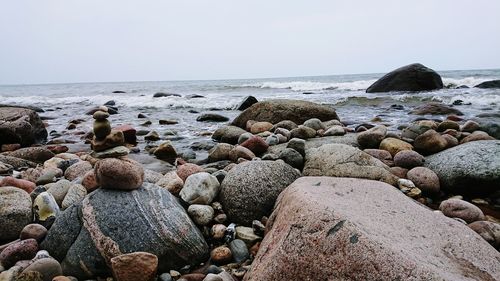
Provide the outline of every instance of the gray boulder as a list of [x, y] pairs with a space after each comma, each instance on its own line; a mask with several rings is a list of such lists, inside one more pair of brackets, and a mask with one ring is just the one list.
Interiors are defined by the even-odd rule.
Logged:
[[45, 141], [48, 135], [44, 125], [38, 114], [32, 109], [17, 107], [0, 107], [0, 144], [20, 143], [23, 146], [28, 146], [34, 143], [39, 143]]
[[334, 119], [338, 120], [339, 119], [334, 109], [324, 105], [317, 104], [312, 102], [297, 100], [288, 100], [285, 99], [281, 100], [270, 100], [256, 103], [249, 107], [233, 120], [232, 125], [244, 128], [248, 120], [265, 121], [274, 124], [284, 120], [289, 120], [301, 125], [307, 120], [313, 118], [317, 118], [322, 121], [326, 121]]
[[306, 155], [306, 159], [303, 171], [304, 176], [324, 176], [343, 177], [362, 178], [382, 181], [396, 186], [398, 178], [389, 171], [389, 167], [377, 159], [357, 148], [342, 144], [327, 144], [315, 149], [310, 149]]
[[99, 189], [86, 196], [83, 201], [72, 205], [58, 216], [40, 247], [50, 252], [53, 257], [60, 261], [65, 275], [71, 275], [83, 280], [89, 279], [96, 276], [107, 276], [111, 274], [109, 266], [111, 258], [121, 254], [141, 251], [155, 254], [159, 260], [159, 272], [163, 272], [203, 261], [208, 257], [208, 247], [199, 230], [190, 219], [175, 197], [166, 190], [151, 184], [145, 183], [141, 188], [127, 192], [117, 190]]
[[240, 164], [231, 169], [223, 181], [221, 186], [220, 199], [226, 213], [232, 222], [245, 225], [250, 225], [254, 219], [260, 220], [264, 216], [270, 215], [276, 199], [282, 190], [300, 176], [300, 173], [287, 164], [282, 161], [249, 161]]
[[433, 70], [419, 63], [415, 63], [397, 69], [385, 75], [370, 86], [366, 91], [368, 93], [382, 92], [399, 91], [426, 91], [438, 89], [443, 89], [443, 83], [441, 77]]
[[19, 188], [6, 186], [7, 187], [0, 187], [0, 224], [1, 228], [0, 235], [0, 241], [5, 240], [13, 240], [19, 238], [22, 228], [32, 222], [32, 213], [31, 198], [27, 192]]
[[432, 170], [438, 175], [442, 187], [455, 192], [465, 192], [471, 194], [482, 194], [491, 192], [497, 190], [500, 185], [500, 141], [496, 140], [487, 140], [483, 141], [478, 141], [470, 142], [448, 149], [425, 158], [424, 166]]

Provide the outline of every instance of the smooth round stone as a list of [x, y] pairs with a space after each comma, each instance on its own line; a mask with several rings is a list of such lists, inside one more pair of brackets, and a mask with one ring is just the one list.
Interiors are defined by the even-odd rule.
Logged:
[[109, 121], [105, 119], [103, 120], [97, 120], [93, 123], [93, 127], [94, 137], [95, 135], [96, 139], [101, 140], [105, 139], [107, 135], [109, 135], [111, 132], [111, 125]]
[[443, 213], [446, 216], [453, 218], [458, 218], [462, 219], [468, 223], [471, 223], [475, 221], [481, 221], [485, 219], [483, 212], [476, 206], [470, 203], [463, 200], [455, 199], [449, 199], [444, 201], [440, 204], [439, 208]]
[[305, 140], [297, 138], [293, 138], [288, 142], [287, 147], [287, 148], [291, 148], [295, 150], [300, 153], [304, 158], [305, 156]]
[[92, 152], [90, 156], [101, 159], [108, 158], [116, 158], [126, 156], [130, 153], [130, 151], [127, 147], [123, 146], [118, 146], [103, 151], [97, 152]]
[[191, 219], [198, 225], [208, 225], [212, 220], [214, 215], [214, 211], [212, 207], [207, 205], [194, 204], [189, 206], [187, 211]]
[[95, 175], [94, 170], [90, 170], [85, 173], [82, 180], [82, 184], [85, 188], [87, 191], [87, 193], [89, 193], [98, 188], [99, 186], [96, 179]]
[[316, 131], [321, 129], [325, 129], [325, 126], [320, 119], [316, 118], [312, 118], [307, 120], [302, 124], [305, 126], [313, 129]]
[[248, 139], [244, 142], [240, 144], [242, 146], [247, 148], [255, 154], [261, 154], [267, 151], [267, 150], [269, 146], [263, 138], [256, 136], [252, 136], [252, 137]]
[[179, 177], [176, 171], [172, 171], [168, 172], [159, 179], [155, 184], [166, 189], [171, 193], [175, 195], [178, 195], [181, 190], [182, 189], [184, 184], [183, 180]]
[[221, 277], [216, 274], [211, 273], [207, 274], [205, 278], [204, 277], [203, 281], [225, 281], [221, 278], [223, 277]]
[[443, 132], [449, 129], [458, 130], [460, 130], [460, 127], [458, 123], [454, 121], [450, 120], [443, 120], [438, 126], [436, 130], [436, 131], [441, 132]]
[[72, 181], [79, 177], [83, 176], [88, 171], [92, 170], [93, 168], [91, 163], [87, 161], [80, 161], [68, 167], [65, 171], [65, 172], [64, 176], [67, 180]]
[[398, 187], [401, 189], [411, 189], [416, 187], [414, 183], [410, 180], [401, 178], [398, 181]]
[[470, 121], [465, 122], [461, 129], [461, 131], [465, 132], [469, 132], [471, 133], [480, 129], [480, 125], [477, 122], [469, 120]]
[[153, 153], [159, 159], [166, 161], [170, 163], [174, 163], [174, 162], [177, 157], [177, 152], [171, 141], [165, 141], [156, 148]]
[[46, 184], [45, 187], [47, 190], [47, 192], [51, 194], [54, 198], [58, 205], [61, 206], [63, 200], [72, 184], [71, 182], [65, 179], [62, 179], [55, 183]]
[[30, 239], [34, 239], [38, 242], [41, 242], [45, 237], [47, 233], [47, 229], [42, 225], [38, 224], [30, 224], [25, 226], [22, 230], [20, 234], [20, 239], [23, 240]]
[[34, 239], [25, 239], [27, 240], [22, 240], [14, 243], [5, 248], [0, 254], [0, 267], [7, 269], [14, 265], [17, 261], [24, 260], [29, 260], [33, 258], [36, 254], [38, 250], [38, 242]]
[[201, 172], [192, 175], [187, 178], [184, 184], [184, 186], [180, 192], [180, 197], [186, 202], [190, 204], [210, 204], [219, 192], [220, 186], [219, 182], [216, 177], [205, 172]]
[[203, 168], [202, 168], [198, 165], [191, 163], [186, 163], [177, 167], [177, 175], [181, 178], [184, 183], [188, 177], [194, 174], [201, 172], [203, 172]]
[[346, 132], [344, 128], [342, 126], [338, 125], [333, 125], [324, 132], [324, 136], [341, 136], [346, 134]]
[[229, 159], [234, 162], [237, 162], [238, 159], [241, 158], [249, 160], [253, 160], [251, 159], [255, 158], [255, 154], [250, 150], [247, 148], [240, 145], [236, 145], [229, 153]]
[[101, 151], [114, 147], [122, 145], [124, 145], [125, 141], [124, 135], [122, 131], [112, 130], [111, 131], [111, 132], [102, 139], [94, 138], [91, 142], [91, 146], [94, 151]]
[[303, 125], [299, 125], [298, 127], [292, 130], [291, 131], [291, 137], [294, 138], [307, 139], [314, 138], [316, 135], [316, 130], [313, 129], [309, 127], [307, 127]]
[[386, 135], [387, 133], [387, 129], [384, 125], [380, 125], [372, 128], [366, 131], [362, 132], [357, 135], [357, 141], [361, 147], [366, 148], [378, 148], [380, 144]]
[[380, 144], [379, 148], [385, 150], [389, 151], [393, 157], [399, 152], [405, 150], [413, 150], [413, 146], [410, 144], [404, 141], [394, 138], [384, 138]]
[[291, 135], [290, 130], [289, 130], [285, 128], [276, 128], [274, 131], [274, 132], [276, 135], [280, 134], [284, 136], [287, 140], [290, 139]]
[[41, 192], [35, 199], [33, 203], [33, 208], [35, 215], [35, 222], [41, 224], [47, 228], [49, 228], [55, 220], [60, 211], [59, 206], [54, 198], [51, 193], [45, 192]]
[[252, 228], [255, 234], [259, 235], [263, 235], [265, 231], [265, 226], [262, 222], [258, 220], [254, 220], [252, 223]]
[[24, 270], [23, 273], [27, 273], [28, 272], [33, 271], [41, 273], [43, 277], [43, 281], [51, 281], [54, 277], [59, 276], [63, 274], [62, 269], [60, 263], [56, 260], [52, 258], [44, 258], [35, 261]]
[[251, 126], [250, 131], [252, 134], [256, 134], [267, 131], [271, 130], [271, 129], [273, 126], [273, 124], [269, 122], [256, 122], [252, 125]]
[[240, 144], [244, 142], [254, 136], [253, 134], [249, 132], [246, 132], [244, 133], [240, 135], [239, 135], [237, 143]]
[[422, 166], [425, 160], [425, 158], [417, 152], [410, 150], [405, 150], [398, 152], [394, 157], [394, 163], [395, 165], [403, 168], [410, 169], [415, 167]]
[[278, 157], [291, 166], [298, 169], [302, 169], [304, 164], [304, 160], [301, 154], [295, 150], [291, 148], [284, 148], [280, 153]]
[[151, 281], [156, 280], [156, 274], [158, 266], [158, 257], [153, 254], [145, 252], [132, 252], [134, 253], [124, 254], [111, 258], [111, 266], [115, 279], [121, 281], [137, 281], [135, 280]]
[[437, 194], [440, 190], [440, 184], [438, 176], [431, 170], [427, 168], [423, 167], [416, 167], [410, 170], [409, 170], [407, 174], [407, 178], [413, 182], [416, 186], [426, 193], [430, 193]]
[[222, 239], [224, 236], [227, 228], [225, 225], [221, 224], [214, 224], [211, 229], [211, 234], [214, 239]]
[[214, 217], [214, 221], [217, 223], [225, 223], [227, 220], [227, 215], [223, 213], [221, 214], [219, 214]]
[[93, 114], [93, 118], [96, 120], [104, 120], [108, 118], [109, 117], [109, 113], [108, 112], [100, 111], [101, 110], [97, 111]]
[[399, 167], [390, 167], [389, 170], [391, 173], [400, 178], [406, 178], [406, 175], [408, 171], [407, 169]]
[[124, 159], [106, 158], [97, 162], [94, 169], [97, 181], [101, 187], [107, 189], [130, 190], [138, 189], [143, 184], [144, 178], [144, 170], [140, 164], [130, 159]]
[[159, 280], [162, 281], [172, 281], [174, 280], [170, 274], [168, 273], [163, 273], [159, 276]]
[[30, 193], [36, 188], [36, 185], [32, 182], [27, 180], [21, 179], [17, 179], [13, 177], [9, 176], [7, 176], [0, 180], [0, 186], [9, 186], [18, 188], [25, 191], [25, 192]]
[[236, 238], [242, 240], [246, 245], [250, 246], [261, 240], [262, 238], [254, 233], [253, 228], [249, 227], [241, 226], [237, 226], [236, 229]]
[[236, 240], [231, 241], [229, 245], [231, 252], [233, 256], [233, 260], [238, 263], [240, 263], [244, 261], [249, 258], [249, 254], [248, 249], [244, 241], [243, 241], [239, 239], [234, 239]]
[[61, 170], [57, 168], [50, 168], [48, 169], [44, 169], [44, 173], [36, 180], [36, 185], [44, 185], [46, 184], [55, 182], [57, 177], [62, 175], [62, 170]]
[[217, 170], [219, 171], [214, 172], [212, 175], [216, 177], [218, 179], [219, 183], [223, 183], [222, 182], [226, 176], [227, 175], [227, 171], [221, 170]]
[[30, 195], [25, 191], [15, 187], [0, 187], [0, 240], [12, 240], [17, 239], [25, 226], [32, 222], [32, 203]]
[[415, 138], [414, 145], [415, 149], [425, 154], [429, 154], [436, 153], [443, 150], [447, 147], [448, 143], [446, 139], [434, 130], [429, 130]]
[[417, 198], [421, 196], [422, 192], [419, 188], [411, 188], [407, 194], [406, 195], [411, 198]]
[[213, 262], [217, 264], [225, 264], [232, 261], [232, 254], [230, 248], [226, 246], [220, 246], [212, 250], [210, 255]]
[[220, 143], [216, 145], [211, 149], [210, 149], [208, 154], [208, 158], [210, 162], [215, 162], [229, 159], [229, 155], [230, 151], [235, 147], [233, 145], [225, 143]]
[[279, 135], [273, 134], [269, 136], [268, 136], [265, 141], [269, 146], [276, 145], [280, 143], [280, 140], [278, 136]]

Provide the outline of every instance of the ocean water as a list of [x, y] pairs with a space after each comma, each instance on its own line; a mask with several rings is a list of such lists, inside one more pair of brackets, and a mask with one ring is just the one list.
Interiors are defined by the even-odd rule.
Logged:
[[[438, 101], [449, 104], [461, 99], [464, 105], [455, 106], [469, 118], [484, 112], [500, 112], [500, 89], [480, 89], [472, 87], [482, 82], [500, 78], [500, 70], [439, 71], [447, 88], [435, 91], [414, 93], [402, 92], [380, 93], [365, 93], [365, 89], [384, 74], [368, 74], [257, 79], [196, 81], [84, 83], [31, 85], [0, 85], [0, 104], [30, 105], [40, 107], [46, 111], [40, 115], [47, 119], [52, 136], [58, 137], [58, 133], [65, 135], [69, 139], [81, 139], [80, 131], [89, 131], [93, 122], [85, 112], [94, 106], [101, 105], [110, 100], [114, 100], [120, 113], [109, 118], [113, 125], [130, 124], [138, 129], [155, 130], [166, 137], [175, 140], [180, 149], [188, 149], [194, 142], [208, 141], [210, 136], [205, 136], [203, 132], [215, 130], [221, 124], [215, 123], [196, 122], [196, 117], [203, 112], [215, 112], [233, 119], [238, 113], [235, 108], [245, 96], [251, 95], [260, 100], [279, 98], [298, 99], [316, 102], [330, 106], [336, 109], [341, 119], [353, 125], [369, 121], [376, 116], [380, 117], [383, 123], [393, 129], [418, 117], [407, 113], [413, 108], [428, 101]], [[82, 118], [86, 120], [74, 130], [65, 130], [69, 121]], [[181, 97], [152, 98], [158, 92], [181, 94]], [[140, 126], [146, 120], [137, 118], [138, 113], [146, 114], [153, 124], [147, 127]], [[171, 119], [180, 122], [174, 125], [158, 125], [158, 119]], [[404, 105], [403, 111], [390, 108], [393, 104]], [[198, 95], [202, 98], [190, 98], [190, 95]], [[455, 88], [458, 86], [467, 86], [470, 88]], [[111, 93], [114, 91], [124, 91], [125, 93]], [[190, 113], [195, 110], [200, 113]]]

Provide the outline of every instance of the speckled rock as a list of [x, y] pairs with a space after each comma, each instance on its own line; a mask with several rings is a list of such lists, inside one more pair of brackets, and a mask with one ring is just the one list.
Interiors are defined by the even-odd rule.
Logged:
[[316, 131], [323, 129], [324, 130], [326, 129], [325, 125], [322, 122], [322, 121], [317, 118], [312, 118], [307, 120], [302, 124], [305, 126], [313, 129]]
[[186, 163], [179, 166], [178, 166], [176, 171], [179, 177], [185, 182], [187, 178], [191, 175], [201, 172], [203, 172], [203, 168], [198, 165], [190, 163]]
[[442, 187], [455, 192], [464, 192], [473, 194], [488, 193], [497, 190], [500, 185], [500, 154], [500, 141], [479, 141], [471, 142], [454, 147], [433, 155], [426, 157], [424, 166], [431, 169], [438, 175]]
[[32, 221], [32, 210], [30, 194], [16, 187], [0, 187], [0, 224], [1, 228], [0, 235], [0, 240], [13, 240], [19, 237], [19, 235], [23, 228]]
[[392, 186], [379, 182], [357, 179], [317, 177], [304, 177], [297, 180], [280, 195], [276, 207], [267, 224], [268, 232], [263, 241], [250, 271], [245, 275], [244, 280], [295, 280], [299, 275], [301, 280], [316, 280], [318, 276], [327, 276], [332, 280], [500, 280], [500, 254], [480, 237], [472, 233], [466, 225], [431, 211], [408, 198]]
[[362, 132], [357, 135], [357, 140], [360, 146], [364, 148], [378, 148], [380, 144], [385, 137], [387, 133], [387, 128], [383, 125], [378, 125], [366, 131]]
[[235, 147], [233, 145], [225, 143], [220, 143], [215, 146], [209, 151], [208, 158], [210, 162], [214, 162], [229, 159], [229, 155], [230, 151]]
[[390, 152], [393, 157], [399, 152], [405, 150], [413, 150], [413, 146], [410, 144], [404, 141], [394, 138], [388, 137], [390, 138], [385, 138], [380, 144], [379, 149], [388, 150], [386, 151]]
[[14, 265], [17, 261], [24, 260], [29, 260], [33, 258], [36, 254], [38, 250], [38, 242], [34, 239], [25, 239], [27, 240], [22, 240], [14, 243], [10, 245], [0, 252], [0, 268], [4, 268], [7, 269]]
[[221, 246], [217, 247], [211, 251], [211, 259], [214, 263], [219, 264], [224, 264], [230, 262], [232, 258], [232, 254], [230, 248], [226, 246]]
[[87, 172], [93, 169], [93, 168], [90, 162], [86, 161], [81, 161], [72, 165], [65, 170], [65, 174], [64, 175], [67, 180], [72, 181], [79, 177], [81, 177], [87, 173], [85, 172]]
[[42, 147], [25, 147], [27, 148], [22, 148], [11, 152], [3, 153], [8, 156], [15, 157], [34, 162], [38, 163], [42, 163], [56, 155], [53, 152], [46, 148]]
[[458, 199], [449, 199], [442, 202], [439, 206], [439, 208], [443, 213], [445, 215], [452, 218], [459, 218], [464, 220], [465, 222], [470, 223], [477, 221], [484, 220], [484, 215], [482, 211], [476, 206], [466, 201]]
[[253, 159], [255, 156], [255, 155], [252, 151], [247, 148], [240, 145], [236, 145], [229, 153], [229, 159], [234, 162], [237, 162], [238, 159], [241, 158], [249, 160]]
[[9, 176], [5, 177], [0, 180], [0, 187], [3, 186], [9, 186], [18, 188], [25, 191], [25, 192], [30, 193], [36, 188], [36, 185], [32, 182], [27, 180], [21, 179], [17, 179], [13, 177]]
[[198, 225], [208, 225], [212, 220], [214, 216], [214, 210], [211, 206], [207, 205], [193, 204], [188, 207], [187, 211], [191, 219]]
[[482, 131], [474, 131], [473, 133], [465, 137], [461, 140], [460, 139], [460, 144], [461, 144], [473, 141], [486, 140], [494, 140], [496, 139], [487, 134], [489, 133], [487, 133]]
[[431, 170], [427, 168], [423, 167], [415, 167], [407, 172], [407, 179], [411, 180], [417, 187], [425, 193], [430, 194], [435, 194], [439, 193], [440, 189], [440, 185], [438, 176]]
[[64, 199], [64, 198], [68, 192], [72, 184], [71, 182], [65, 179], [62, 179], [55, 183], [46, 184], [45, 187], [48, 193], [50, 193], [54, 198], [58, 205], [61, 206]]
[[97, 183], [97, 179], [96, 179], [94, 170], [90, 170], [85, 173], [82, 180], [82, 185], [86, 188], [87, 192], [91, 192], [99, 187], [99, 184]]
[[144, 180], [144, 171], [141, 164], [137, 163], [137, 162], [127, 158], [119, 159], [111, 158], [107, 158], [96, 163], [94, 171], [96, 176], [96, 180], [101, 188], [112, 189], [132, 190], [140, 187]]
[[234, 126], [223, 126], [215, 131], [212, 136], [213, 139], [218, 141], [221, 142], [232, 144], [237, 144], [238, 142], [238, 138], [243, 134], [247, 132], [241, 128]]
[[486, 221], [477, 221], [468, 225], [468, 226], [494, 247], [498, 250], [500, 249], [500, 224], [492, 222]]
[[111, 265], [113, 273], [115, 280], [120, 281], [135, 281], [139, 280], [148, 281], [156, 281], [156, 276], [158, 264], [158, 257], [153, 254], [145, 252], [135, 252], [116, 256], [111, 259]]
[[168, 162], [172, 164], [175, 160], [177, 157], [177, 153], [171, 141], [166, 141], [161, 144], [154, 150], [154, 154], [157, 158]]
[[398, 152], [394, 157], [394, 163], [395, 165], [403, 168], [410, 169], [415, 167], [422, 166], [425, 160], [425, 158], [417, 152], [410, 150], [405, 150]]
[[99, 189], [90, 194], [80, 203], [73, 205], [67, 209], [59, 216], [40, 246], [49, 251], [54, 258], [60, 260], [65, 274], [74, 276], [81, 280], [85, 280], [97, 276], [109, 276], [111, 272], [108, 266], [113, 258], [125, 253], [138, 252], [148, 252], [158, 257], [158, 272], [164, 272], [172, 268], [179, 268], [188, 264], [195, 264], [208, 259], [208, 247], [200, 232], [174, 197], [166, 190], [151, 184], [145, 183], [141, 188], [127, 192], [119, 190]]
[[308, 139], [313, 138], [316, 136], [316, 132], [314, 129], [301, 125], [298, 126], [298, 127], [290, 131], [291, 135], [291, 138]]
[[415, 150], [416, 150], [427, 155], [428, 154], [436, 153], [443, 150], [447, 147], [447, 142], [445, 138], [434, 130], [429, 130], [415, 138], [414, 144]]
[[253, 134], [257, 134], [262, 132], [269, 131], [273, 126], [273, 124], [269, 122], [256, 122], [251, 125], [250, 132]]
[[200, 172], [192, 175], [187, 178], [182, 189], [179, 194], [182, 199], [190, 204], [210, 204], [213, 200], [219, 193], [220, 185], [216, 177], [208, 173], [204, 172]]
[[28, 272], [33, 271], [41, 273], [42, 277], [43, 277], [42, 281], [52, 281], [54, 277], [59, 276], [63, 274], [62, 269], [60, 263], [56, 260], [52, 258], [43, 258], [35, 261], [26, 268], [23, 272], [23, 273], [27, 273]]
[[83, 185], [79, 184], [71, 184], [61, 204], [61, 206], [63, 210], [76, 203], [81, 201], [87, 194], [87, 190]]
[[171, 193], [175, 195], [179, 194], [179, 193], [183, 187], [184, 183], [180, 177], [178, 175], [176, 171], [172, 171], [168, 172], [160, 178], [160, 180], [156, 182], [156, 185], [166, 189]]
[[255, 219], [261, 219], [261, 217], [270, 213], [274, 205], [276, 198], [283, 189], [301, 175], [290, 166], [281, 161], [251, 161], [239, 164], [229, 171], [221, 186], [220, 201], [224, 208], [225, 212], [229, 217], [231, 221], [242, 224], [250, 224]]
[[372, 179], [386, 182], [393, 185], [397, 185], [397, 178], [389, 171], [389, 167], [377, 159], [362, 151], [357, 148], [342, 144], [327, 144], [318, 148], [309, 150], [305, 162], [303, 173], [306, 176], [324, 176], [347, 177]]
[[267, 151], [267, 150], [269, 146], [266, 142], [265, 140], [260, 137], [256, 136], [252, 136], [252, 137], [240, 144], [242, 146], [248, 149], [254, 153], [254, 154], [259, 155]]
[[22, 230], [19, 236], [20, 239], [23, 240], [30, 239], [30, 238], [34, 239], [38, 242], [40, 243], [45, 237], [47, 233], [47, 229], [43, 226], [39, 224], [27, 224]]

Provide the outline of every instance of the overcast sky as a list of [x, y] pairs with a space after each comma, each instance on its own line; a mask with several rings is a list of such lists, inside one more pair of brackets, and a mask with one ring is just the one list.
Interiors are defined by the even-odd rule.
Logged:
[[390, 0], [342, 1], [293, 1], [179, 0], [175, 1], [77, 0], [0, 0], [0, 84], [111, 81], [143, 81], [275, 77], [384, 72], [412, 62], [420, 62], [436, 70], [500, 68], [500, 0], [428, 0], [410, 1]]

